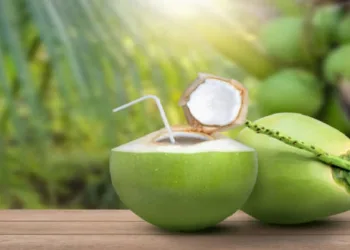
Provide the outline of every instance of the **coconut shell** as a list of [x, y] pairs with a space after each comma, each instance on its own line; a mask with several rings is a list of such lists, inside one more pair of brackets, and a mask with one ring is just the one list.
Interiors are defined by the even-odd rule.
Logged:
[[[197, 78], [194, 80], [184, 92], [179, 101], [179, 105], [182, 106], [184, 113], [186, 119], [189, 125], [196, 131], [209, 134], [220, 131], [224, 131], [244, 124], [248, 113], [248, 107], [249, 101], [248, 92], [246, 88], [240, 83], [232, 79], [225, 78], [205, 73], [199, 73]], [[241, 105], [239, 113], [235, 119], [230, 123], [224, 126], [214, 125], [209, 125], [203, 124], [194, 117], [189, 109], [187, 105], [190, 99], [190, 95], [202, 84], [208, 79], [214, 79], [219, 80], [226, 83], [230, 85], [235, 89], [240, 91], [241, 101]]]
[[[164, 129], [160, 129], [136, 140], [112, 149], [110, 157], [110, 172], [112, 184], [121, 201], [132, 211], [144, 220], [158, 227], [173, 231], [196, 231], [212, 227], [218, 224], [241, 208], [249, 196], [254, 186], [258, 170], [256, 151], [229, 138], [224, 138], [220, 135], [216, 136], [213, 140], [191, 145], [155, 144], [154, 139], [168, 132]], [[187, 132], [186, 128], [182, 129], [172, 127], [172, 131], [183, 131]]]

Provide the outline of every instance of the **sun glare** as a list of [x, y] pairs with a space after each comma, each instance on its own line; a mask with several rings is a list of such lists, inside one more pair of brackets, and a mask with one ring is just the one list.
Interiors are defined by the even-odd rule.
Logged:
[[192, 18], [200, 14], [201, 10], [210, 8], [214, 6], [214, 0], [150, 0], [146, 3], [156, 10], [168, 16], [168, 17], [183, 18]]

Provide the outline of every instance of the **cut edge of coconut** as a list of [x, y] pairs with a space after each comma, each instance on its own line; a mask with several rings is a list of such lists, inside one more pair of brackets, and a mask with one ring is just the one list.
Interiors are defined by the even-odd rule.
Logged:
[[[189, 86], [184, 92], [179, 100], [179, 104], [183, 109], [185, 117], [188, 123], [194, 130], [205, 133], [210, 134], [215, 132], [227, 130], [244, 124], [248, 113], [249, 98], [247, 89], [240, 83], [232, 79], [225, 78], [206, 73], [199, 73], [197, 78]], [[226, 109], [219, 109], [224, 106], [226, 101], [228, 108]]]
[[[180, 145], [191, 145], [211, 140], [215, 139], [214, 138], [209, 136], [210, 135], [197, 133], [182, 131], [178, 131], [180, 132], [173, 132], [174, 137], [176, 140], [177, 138], [176, 143]], [[163, 134], [165, 135], [161, 135], [153, 140], [154, 143], [165, 144], [169, 144], [171, 143], [170, 138], [168, 134]]]
[[[117, 147], [112, 149], [113, 152], [144, 153], [181, 153], [186, 154], [212, 152], [255, 152], [255, 150], [241, 143], [219, 133], [214, 133], [210, 135], [203, 133], [192, 131], [192, 128], [184, 127], [173, 127], [173, 134], [177, 142], [176, 144], [170, 143], [170, 139], [167, 143], [160, 140], [169, 139], [169, 135], [165, 129], [162, 129], [144, 136], [140, 138]], [[180, 138], [194, 139], [199, 140], [192, 144], [182, 144]]]

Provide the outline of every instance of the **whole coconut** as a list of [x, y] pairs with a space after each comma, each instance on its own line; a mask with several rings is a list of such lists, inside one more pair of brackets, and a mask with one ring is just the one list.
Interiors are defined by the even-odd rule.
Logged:
[[[238, 136], [237, 140], [256, 149], [258, 153], [258, 160], [259, 168], [257, 181], [252, 193], [242, 209], [246, 213], [266, 223], [281, 224], [296, 224], [309, 222], [324, 218], [350, 209], [350, 172], [333, 167], [320, 161], [311, 153], [288, 145], [280, 141], [265, 135], [259, 134], [245, 127]], [[334, 128], [313, 118], [295, 113], [279, 113], [259, 119], [255, 123], [266, 128], [278, 131], [293, 138], [318, 147], [331, 154], [338, 155], [344, 154], [350, 150], [350, 139]]]
[[304, 63], [308, 60], [308, 56], [307, 51], [303, 47], [303, 19], [298, 17], [279, 17], [269, 21], [266, 25], [264, 25], [259, 35], [261, 43], [267, 52], [267, 54], [279, 61], [284, 63], [288, 63], [292, 64], [297, 63]]
[[256, 97], [262, 112], [266, 115], [282, 112], [294, 112], [312, 116], [316, 114], [320, 108], [323, 102], [322, 83], [311, 73], [305, 70], [288, 68], [271, 75], [259, 86], [258, 92]]
[[269, 55], [277, 60], [277, 61], [288, 64], [300, 64], [304, 65], [310, 63], [314, 56], [324, 55], [329, 49], [334, 39], [335, 30], [340, 18], [340, 7], [332, 5], [328, 5], [318, 8], [310, 22], [305, 18], [292, 16], [274, 18], [264, 25], [259, 35], [261, 43]]
[[336, 34], [337, 41], [341, 44], [345, 44], [350, 43], [350, 14], [347, 14], [341, 21], [336, 31], [337, 31]]
[[333, 50], [328, 56], [325, 61], [323, 66], [326, 79], [330, 82], [334, 84], [339, 83], [337, 82], [341, 79], [350, 79], [350, 44], [346, 44], [348, 45], [343, 45]]
[[[332, 4], [329, 4], [318, 7], [312, 19], [312, 28], [314, 36], [313, 40], [314, 44], [318, 49], [318, 54], [323, 55], [327, 52], [332, 44], [335, 40], [336, 29], [341, 17], [341, 6]], [[310, 48], [314, 49], [315, 47]]]
[[343, 110], [340, 103], [337, 92], [334, 90], [332, 94], [327, 102], [327, 105], [325, 105], [325, 109], [322, 116], [322, 121], [323, 121], [328, 124], [344, 133], [349, 136], [350, 134], [350, 121]]

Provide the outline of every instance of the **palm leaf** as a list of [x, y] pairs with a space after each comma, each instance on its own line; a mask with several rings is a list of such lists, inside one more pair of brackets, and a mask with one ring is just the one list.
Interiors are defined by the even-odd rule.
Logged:
[[[0, 143], [2, 155], [0, 173], [7, 181], [1, 182], [4, 190], [13, 190], [12, 194], [0, 195], [0, 207], [10, 207], [14, 204], [11, 197], [16, 196], [17, 207], [58, 207], [63, 195], [67, 199], [71, 183], [80, 183], [79, 187], [71, 191], [71, 206], [94, 204], [98, 207], [117, 205], [111, 183], [105, 184], [108, 173], [108, 151], [113, 147], [131, 140], [164, 126], [153, 103], [146, 103], [114, 115], [110, 111], [115, 107], [146, 94], [157, 94], [161, 99], [171, 123], [185, 123], [181, 110], [177, 105], [177, 101], [185, 87], [196, 77], [198, 72], [209, 72], [242, 80], [246, 73], [261, 77], [272, 71], [274, 67], [254, 42], [241, 36], [240, 32], [234, 32], [228, 36], [229, 42], [236, 46], [223, 47], [222, 39], [212, 39], [197, 25], [175, 22], [154, 11], [142, 1], [86, 0], [67, 1], [47, 0], [25, 0], [20, 1], [2, 0], [0, 6], [0, 97], [5, 101], [0, 103], [1, 131]], [[222, 15], [211, 13], [218, 21], [211, 24], [220, 37], [238, 20], [220, 19]], [[40, 197], [20, 191], [20, 185], [29, 185], [28, 192], [40, 192]], [[105, 189], [105, 196], [101, 196], [101, 188]], [[233, 47], [246, 50], [241, 53]], [[220, 24], [226, 29], [218, 30]], [[98, 206], [102, 201], [104, 205]]]

